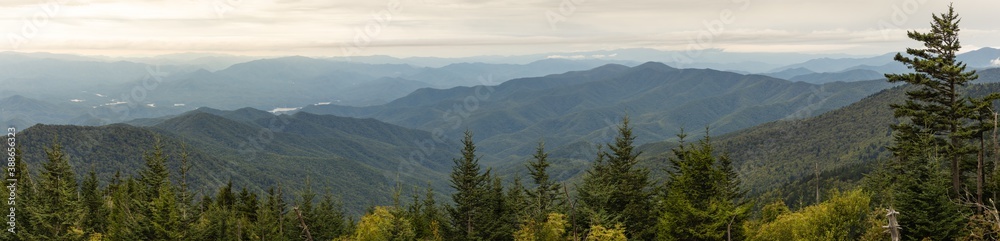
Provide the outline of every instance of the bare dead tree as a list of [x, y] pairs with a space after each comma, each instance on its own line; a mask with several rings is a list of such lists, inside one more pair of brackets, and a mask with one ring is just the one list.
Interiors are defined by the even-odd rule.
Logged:
[[296, 213], [297, 217], [300, 222], [307, 241], [313, 241], [313, 239], [306, 224], [298, 207], [294, 207], [293, 209]]
[[882, 227], [888, 229], [884, 232], [890, 233], [892, 241], [900, 241], [900, 230], [902, 229], [897, 222], [896, 217], [899, 213], [890, 207], [887, 211], [888, 225]]

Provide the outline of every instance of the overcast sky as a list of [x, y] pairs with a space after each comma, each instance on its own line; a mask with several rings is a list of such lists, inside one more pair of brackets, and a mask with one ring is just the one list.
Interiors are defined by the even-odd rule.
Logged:
[[[418, 56], [454, 57], [480, 55], [503, 55], [600, 50], [641, 47], [680, 51], [689, 48], [716, 48], [734, 52], [782, 52], [876, 54], [898, 51], [916, 44], [905, 37], [905, 29], [926, 29], [933, 13], [946, 11], [948, 2], [933, 0], [813, 0], [777, 1], [755, 0], [637, 0], [633, 1], [583, 0], [373, 0], [366, 1], [314, 0], [5, 0], [0, 3], [0, 33], [4, 34], [0, 49], [28, 52], [47, 52], [110, 55], [149, 55], [184, 52], [212, 52], [246, 55], [276, 56], [285, 55], [329, 56], [386, 54], [399, 57]], [[988, 46], [1000, 47], [997, 13], [1000, 1], [992, 0], [957, 1], [954, 6], [963, 19], [961, 37], [966, 50]]]

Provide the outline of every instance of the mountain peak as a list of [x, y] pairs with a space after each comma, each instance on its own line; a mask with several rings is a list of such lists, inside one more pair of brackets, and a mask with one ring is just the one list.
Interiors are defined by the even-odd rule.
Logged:
[[208, 107], [200, 107], [196, 109], [189, 112], [190, 113], [198, 112], [207, 113], [217, 113], [223, 111], [221, 110]]
[[660, 62], [656, 62], [650, 61], [637, 66], [633, 67], [633, 69], [651, 69], [670, 70], [675, 70], [677, 69], [667, 65]]

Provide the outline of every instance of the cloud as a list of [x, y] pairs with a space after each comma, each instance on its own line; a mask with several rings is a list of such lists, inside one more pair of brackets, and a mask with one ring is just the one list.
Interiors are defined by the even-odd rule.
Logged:
[[1000, 67], [1000, 57], [996, 58], [998, 59], [994, 59], [990, 61], [991, 66], [993, 66]]
[[[528, 0], [523, 1], [413, 0], [337, 1], [313, 0], [232, 1], [228, 0], [148, 1], [69, 0], [63, 7], [18, 51], [81, 52], [104, 54], [157, 54], [173, 52], [210, 51], [244, 54], [260, 53], [270, 55], [315, 55], [340, 56], [342, 46], [352, 44], [364, 30], [378, 32], [373, 36], [363, 36], [371, 41], [361, 55], [385, 54], [399, 56], [461, 56], [491, 54], [543, 53], [639, 47], [678, 50], [685, 49], [706, 30], [706, 22], [716, 20], [724, 13], [732, 13], [735, 20], [713, 39], [709, 47], [728, 51], [841, 52], [878, 54], [900, 50], [914, 42], [905, 37], [905, 30], [925, 28], [932, 12], [941, 10], [948, 2], [929, 0], [902, 25], [882, 30], [877, 22], [892, 18], [893, 3], [867, 0], [823, 1], [753, 1], [744, 9], [735, 1], [638, 0], [627, 3], [608, 1]], [[1000, 1], [977, 0], [961, 2], [955, 6], [963, 18], [962, 44], [988, 46], [999, 36], [991, 9], [1000, 8]], [[7, 13], [0, 18], [0, 36], [20, 32], [24, 27], [24, 20], [41, 12], [37, 1], [11, 0], [0, 4], [0, 11]], [[400, 9], [384, 27], [370, 28], [371, 23], [385, 17], [378, 14], [397, 2]], [[547, 13], [558, 13], [562, 19], [553, 30], [547, 18]], [[4, 41], [0, 41], [0, 51], [6, 48]]]

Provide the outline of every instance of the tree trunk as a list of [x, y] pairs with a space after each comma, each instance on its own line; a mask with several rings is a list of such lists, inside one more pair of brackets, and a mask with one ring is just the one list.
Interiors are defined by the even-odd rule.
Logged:
[[983, 200], [982, 202], [984, 177], [983, 172], [984, 160], [985, 146], [984, 133], [980, 133], [980, 147], [979, 154], [977, 162], [977, 201], [976, 201], [978, 208], [980, 214], [983, 210]]

